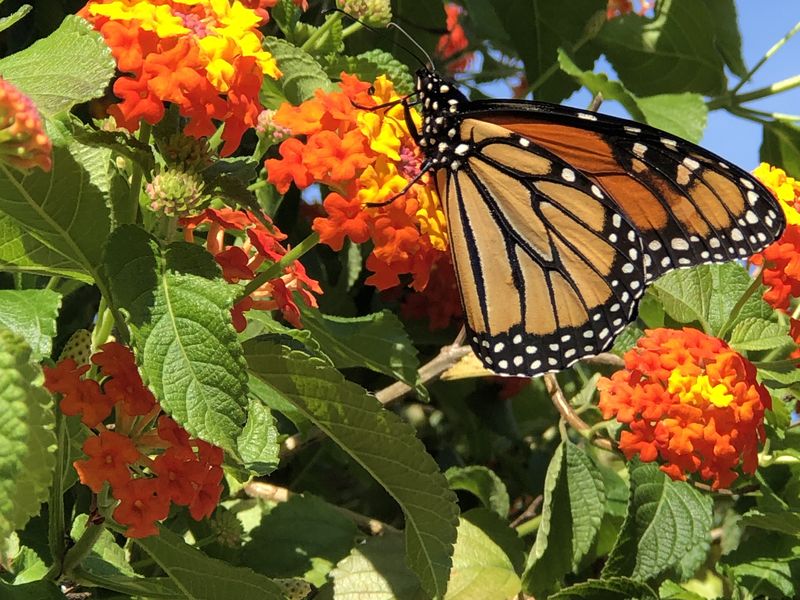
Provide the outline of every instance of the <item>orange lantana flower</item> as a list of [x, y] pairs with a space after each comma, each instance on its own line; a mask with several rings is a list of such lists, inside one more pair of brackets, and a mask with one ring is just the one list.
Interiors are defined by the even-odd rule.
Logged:
[[[302, 189], [313, 183], [324, 184], [330, 191], [322, 203], [327, 215], [314, 220], [313, 227], [322, 242], [339, 251], [346, 237], [357, 244], [372, 240], [375, 247], [365, 263], [373, 273], [366, 281], [382, 290], [398, 285], [402, 275], [410, 274], [412, 288], [422, 290], [427, 285], [432, 267], [439, 261], [448, 260], [446, 224], [438, 197], [431, 188], [428, 176], [404, 192], [408, 182], [421, 172], [422, 155], [411, 134], [402, 108], [399, 104], [374, 111], [360, 108], [395, 102], [401, 98], [386, 77], [378, 77], [373, 86], [343, 72], [338, 91], [328, 92], [318, 90], [313, 98], [298, 106], [282, 105], [273, 116], [273, 121], [305, 139], [292, 138], [283, 142], [279, 149], [281, 158], [266, 160], [268, 179], [283, 194], [292, 183]], [[412, 112], [415, 126], [420, 126], [419, 114]], [[390, 200], [389, 204], [382, 207], [369, 206]]]
[[781, 169], [762, 163], [753, 173], [768, 188], [778, 200], [785, 213], [787, 225], [784, 234], [776, 241], [761, 252], [753, 256], [750, 260], [755, 265], [765, 264], [762, 274], [762, 280], [768, 288], [764, 295], [764, 300], [779, 310], [788, 310], [791, 299], [800, 297], [800, 211], [800, 182], [789, 176]]
[[659, 460], [663, 471], [674, 479], [684, 479], [692, 473], [711, 483], [714, 489], [730, 486], [738, 477], [738, 469], [748, 474], [755, 473], [759, 443], [765, 440], [763, 421], [765, 410], [771, 407], [771, 399], [765, 387], [757, 382], [755, 367], [721, 340], [690, 328], [681, 330], [663, 329], [647, 330], [635, 347], [624, 355], [625, 369], [599, 381], [600, 398], [599, 407], [606, 419], [613, 417], [625, 426], [620, 436], [619, 448], [629, 459], [636, 455], [644, 462]]
[[184, 133], [194, 137], [206, 137], [216, 133], [216, 122], [224, 122], [222, 156], [231, 154], [238, 146], [245, 131], [256, 126], [262, 109], [259, 94], [264, 76], [278, 78], [281, 74], [272, 55], [262, 48], [263, 35], [257, 27], [266, 20], [266, 9], [275, 2], [234, 2], [211, 0], [90, 0], [78, 14], [91, 22], [103, 36], [124, 75], [116, 80], [112, 89], [121, 102], [110, 107], [109, 112], [120, 126], [134, 132], [142, 120], [154, 125], [165, 115], [164, 102], [174, 103], [188, 120]]
[[446, 63], [447, 70], [451, 73], [464, 72], [470, 65], [474, 56], [473, 52], [465, 52], [469, 45], [469, 41], [460, 20], [464, 10], [460, 5], [453, 3], [448, 3], [444, 6], [446, 14], [446, 33], [440, 37], [436, 49], [437, 53]]

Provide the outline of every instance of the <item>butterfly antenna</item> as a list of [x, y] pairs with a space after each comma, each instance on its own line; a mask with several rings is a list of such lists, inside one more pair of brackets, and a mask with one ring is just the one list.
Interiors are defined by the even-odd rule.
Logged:
[[422, 54], [426, 58], [428, 62], [424, 66], [429, 69], [434, 70], [435, 66], [431, 57], [423, 47], [404, 29], [400, 25], [395, 22], [391, 22], [387, 24], [387, 28], [392, 28], [396, 29], [406, 37]]
[[[386, 28], [393, 26], [399, 30], [419, 49], [429, 62], [425, 63], [417, 54], [405, 46], [396, 42], [397, 47], [404, 51], [421, 65], [422, 67], [427, 68], [432, 65], [430, 58], [423, 48], [401, 28], [397, 24], [390, 22]], [[371, 32], [379, 36], [382, 32], [343, 10], [339, 8], [330, 8], [322, 11], [322, 15], [326, 15], [332, 13], [337, 12], [342, 14], [351, 20], [358, 23]]]

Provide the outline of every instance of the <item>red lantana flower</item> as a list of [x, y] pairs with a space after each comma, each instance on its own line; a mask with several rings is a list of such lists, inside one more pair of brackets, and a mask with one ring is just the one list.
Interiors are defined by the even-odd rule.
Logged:
[[738, 477], [738, 470], [748, 474], [755, 473], [759, 443], [765, 440], [763, 421], [765, 410], [771, 407], [771, 399], [765, 387], [756, 381], [756, 369], [749, 361], [734, 351], [723, 341], [690, 328], [681, 330], [663, 329], [647, 330], [635, 347], [624, 355], [625, 369], [599, 381], [600, 398], [599, 407], [606, 419], [613, 417], [625, 426], [620, 436], [619, 448], [629, 459], [636, 455], [644, 462], [659, 460], [662, 470], [674, 479], [682, 480], [691, 474], [711, 483], [713, 489], [729, 487]]

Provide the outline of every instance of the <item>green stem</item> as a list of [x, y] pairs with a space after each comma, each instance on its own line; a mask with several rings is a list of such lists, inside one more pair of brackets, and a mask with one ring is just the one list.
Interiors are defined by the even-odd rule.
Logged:
[[360, 22], [355, 22], [343, 29], [342, 36], [343, 39], [359, 31], [364, 28]]
[[740, 107], [740, 110], [751, 114], [756, 117], [781, 121], [790, 121], [788, 122], [800, 121], [800, 115], [796, 115], [757, 110], [747, 107]]
[[[124, 216], [119, 219], [121, 223], [135, 223], [139, 208], [139, 202], [143, 178], [144, 174], [141, 166], [136, 161], [131, 161], [132, 172], [129, 205], [130, 214]], [[142, 121], [139, 129], [138, 140], [144, 144], [149, 144], [152, 126], [146, 122]]]
[[717, 334], [718, 338], [723, 339], [729, 329], [735, 321], [745, 304], [761, 285], [761, 274], [764, 268], [763, 263], [754, 274], [752, 281], [748, 287], [734, 306], [728, 318]]
[[69, 453], [70, 439], [65, 417], [59, 410], [55, 410], [57, 443], [53, 480], [49, 495], [48, 508], [48, 542], [53, 562], [44, 578], [50, 580], [55, 580], [60, 576], [66, 551], [66, 532], [63, 482], [65, 471], [72, 467], [69, 463]]
[[56, 276], [52, 277], [51, 277], [46, 286], [45, 289], [52, 290], [53, 290], [57, 287], [61, 280], [61, 277]]
[[96, 351], [96, 349], [107, 341], [113, 328], [114, 322], [114, 316], [112, 312], [108, 307], [105, 297], [101, 297], [100, 304], [98, 310], [98, 319], [92, 334], [92, 352]]
[[771, 96], [800, 86], [800, 75], [796, 75], [762, 88], [740, 95], [727, 95], [711, 100], [707, 104], [709, 110], [713, 110], [735, 106], [751, 101]]
[[89, 554], [105, 528], [105, 521], [99, 524], [87, 524], [87, 527], [74, 546], [68, 550], [64, 558], [62, 572], [69, 577], [74, 569], [80, 565], [83, 560]]
[[745, 84], [751, 80], [753, 76], [772, 56], [796, 34], [800, 31], [800, 22], [798, 22], [787, 34], [772, 46], [750, 71], [749, 70], [746, 74], [731, 91], [731, 95], [735, 95]]
[[527, 521], [516, 527], [516, 531], [519, 537], [523, 537], [535, 533], [538, 529], [541, 523], [542, 517], [541, 515], [537, 515], [537, 516]]
[[[330, 31], [335, 23], [341, 21], [341, 13], [334, 13], [328, 17], [326, 21], [301, 45], [301, 50], [310, 53], [312, 49], [317, 49], [320, 44], [318, 43], [329, 35]], [[351, 25], [348, 29], [353, 26]]]
[[283, 272], [285, 268], [289, 266], [319, 243], [319, 234], [313, 233], [293, 248], [277, 262], [258, 274], [244, 289], [236, 301], [237, 302], [248, 296], [267, 282], [280, 276]]

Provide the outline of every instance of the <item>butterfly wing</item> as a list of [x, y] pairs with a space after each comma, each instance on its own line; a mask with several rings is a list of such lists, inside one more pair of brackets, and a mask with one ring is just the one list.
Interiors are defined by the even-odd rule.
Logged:
[[505, 127], [477, 119], [462, 119], [457, 167], [438, 170], [437, 183], [449, 224], [453, 258], [469, 327], [469, 341], [482, 361], [496, 372], [531, 376], [565, 368], [582, 357], [602, 352], [635, 315], [638, 301], [643, 293], [646, 273], [641, 241], [634, 226], [613, 201], [596, 183], [556, 154]]
[[605, 191], [641, 235], [646, 264], [646, 282], [673, 269], [746, 257], [760, 251], [780, 236], [785, 226], [782, 210], [770, 192], [751, 175], [699, 146], [648, 126], [622, 119], [543, 103], [542, 102], [472, 102], [465, 116], [501, 126], [554, 153]]

